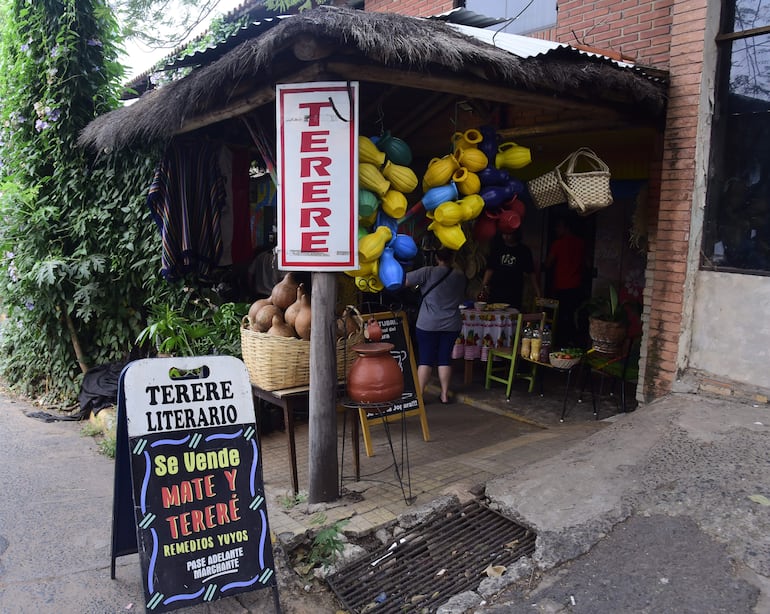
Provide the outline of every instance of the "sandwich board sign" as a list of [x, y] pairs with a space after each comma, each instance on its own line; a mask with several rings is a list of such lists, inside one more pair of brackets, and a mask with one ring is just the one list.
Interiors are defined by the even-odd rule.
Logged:
[[[116, 504], [113, 514], [113, 556], [128, 553], [121, 525], [124, 520], [118, 494], [126, 488], [120, 438], [123, 429], [128, 459], [136, 536], [135, 549], [140, 556], [147, 612], [162, 612], [213, 601], [236, 594], [271, 587], [276, 608], [280, 612], [252, 394], [244, 362], [230, 356], [195, 357], [146, 359], [128, 363], [119, 381], [118, 450], [116, 457]], [[116, 549], [116, 535], [125, 543]]]

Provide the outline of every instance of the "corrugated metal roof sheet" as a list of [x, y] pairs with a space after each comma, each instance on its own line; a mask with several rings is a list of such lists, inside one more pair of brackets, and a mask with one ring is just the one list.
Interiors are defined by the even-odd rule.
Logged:
[[464, 8], [456, 8], [427, 18], [432, 19], [439, 20], [451, 23], [456, 23], [479, 28], [484, 28], [505, 22], [508, 19], [502, 18], [495, 18], [474, 12]]

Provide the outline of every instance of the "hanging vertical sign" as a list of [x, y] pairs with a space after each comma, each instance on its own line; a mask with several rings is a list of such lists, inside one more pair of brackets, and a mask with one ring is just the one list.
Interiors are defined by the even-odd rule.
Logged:
[[252, 397], [247, 371], [243, 362], [231, 356], [208, 356], [195, 358], [161, 358], [140, 360], [129, 364], [121, 378], [128, 437], [138, 551], [140, 555], [147, 611], [164, 612], [262, 588], [272, 588], [276, 606], [278, 602], [277, 588]]
[[316, 82], [312, 83], [280, 84], [276, 85], [278, 201], [278, 267], [284, 270], [318, 270], [341, 271], [358, 269], [357, 231], [358, 171], [358, 82]]

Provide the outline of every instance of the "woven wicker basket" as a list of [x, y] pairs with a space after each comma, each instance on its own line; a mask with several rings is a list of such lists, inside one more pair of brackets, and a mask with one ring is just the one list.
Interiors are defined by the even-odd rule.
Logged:
[[552, 366], [558, 369], [570, 369], [579, 363], [582, 357], [574, 357], [570, 359], [557, 358], [555, 353], [549, 353], [549, 361]]
[[[247, 325], [242, 325], [240, 330], [242, 357], [248, 371], [250, 382], [267, 391], [308, 385], [310, 380], [310, 342], [298, 338], [277, 336], [250, 330]], [[360, 330], [347, 338], [338, 340], [336, 346], [337, 368], [337, 376], [340, 380], [344, 379], [357, 355], [352, 349], [353, 345], [363, 341], [363, 332]]]

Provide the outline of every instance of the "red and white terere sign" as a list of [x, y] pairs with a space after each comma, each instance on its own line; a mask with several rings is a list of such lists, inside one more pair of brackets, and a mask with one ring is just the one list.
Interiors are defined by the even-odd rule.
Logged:
[[278, 267], [285, 270], [314, 270], [323, 269], [337, 271], [358, 269], [357, 229], [358, 173], [358, 82], [314, 82], [314, 83], [282, 84], [276, 85], [278, 198]]

